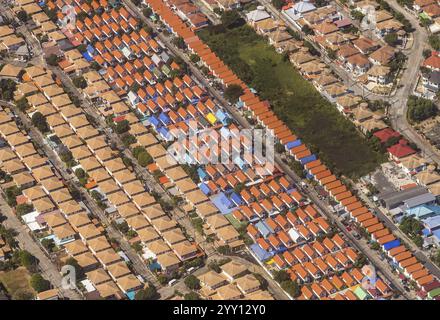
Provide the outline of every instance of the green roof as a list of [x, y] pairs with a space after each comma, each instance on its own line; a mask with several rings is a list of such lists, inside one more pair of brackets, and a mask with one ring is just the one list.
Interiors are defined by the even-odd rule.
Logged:
[[433, 298], [439, 295], [440, 295], [440, 287], [435, 289], [434, 289], [428, 292], [428, 297]]
[[368, 294], [367, 294], [361, 286], [357, 286], [355, 290], [353, 291], [356, 296], [361, 300], [365, 300]]

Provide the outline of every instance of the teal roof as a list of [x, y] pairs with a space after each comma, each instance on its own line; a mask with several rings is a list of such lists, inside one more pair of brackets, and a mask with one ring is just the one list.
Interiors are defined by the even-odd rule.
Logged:
[[407, 214], [411, 216], [413, 215], [418, 218], [422, 218], [427, 216], [429, 215], [433, 215], [434, 213], [435, 212], [428, 207], [424, 205], [421, 206], [418, 206], [405, 211], [407, 212]]

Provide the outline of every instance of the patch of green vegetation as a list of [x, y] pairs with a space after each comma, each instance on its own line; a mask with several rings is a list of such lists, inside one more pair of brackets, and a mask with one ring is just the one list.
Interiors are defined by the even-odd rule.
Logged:
[[277, 116], [282, 120], [298, 135], [307, 143], [312, 152], [318, 155], [336, 173], [342, 173], [352, 178], [357, 178], [374, 170], [384, 159], [383, 155], [373, 150], [348, 119], [344, 118], [331, 103], [324, 99], [312, 85], [304, 79], [284, 56], [279, 54], [267, 44], [265, 39], [256, 34], [253, 29], [246, 25], [232, 29], [216, 26], [199, 31], [199, 35], [220, 58], [246, 83], [257, 90], [261, 98], [269, 100]]

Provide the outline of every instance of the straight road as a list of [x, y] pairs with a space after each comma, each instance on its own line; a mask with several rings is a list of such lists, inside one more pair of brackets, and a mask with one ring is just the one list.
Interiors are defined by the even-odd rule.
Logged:
[[[352, 242], [359, 251], [363, 252], [370, 261], [375, 265], [378, 270], [382, 272], [387, 280], [393, 283], [396, 288], [404, 295], [408, 296], [402, 286], [399, 279], [388, 269], [383, 266], [383, 262], [378, 258], [377, 253], [373, 252], [354, 238], [336, 218], [330, 213], [325, 205], [321, 203], [315, 190], [309, 188], [306, 192], [306, 194], [312, 201], [316, 203], [321, 210], [331, 221], [335, 220], [335, 222], [348, 239]], [[170, 40], [161, 34], [158, 34], [160, 40], [176, 55], [183, 59], [189, 66], [192, 73], [196, 78], [211, 95], [215, 97], [218, 103], [227, 110], [236, 121], [244, 128], [252, 128], [252, 127], [236, 108], [230, 105], [217, 90], [212, 87], [201, 72], [192, 63], [184, 52], [176, 48], [171, 44]], [[291, 179], [298, 184], [301, 180], [281, 159], [278, 154], [276, 156], [275, 162]], [[123, 0], [134, 13], [145, 23], [154, 28], [154, 25], [142, 15], [138, 8], [132, 4], [130, 0]]]
[[158, 284], [155, 276], [151, 272], [143, 261], [120, 232], [113, 228], [110, 221], [103, 210], [97, 206], [96, 202], [92, 199], [90, 195], [81, 188], [72, 175], [67, 172], [65, 164], [61, 161], [56, 153], [46, 142], [43, 136], [32, 124], [29, 118], [24, 114], [15, 108], [10, 108], [21, 120], [26, 127], [29, 135], [34, 143], [36, 143], [43, 151], [61, 175], [65, 183], [76, 188], [80, 191], [81, 197], [84, 203], [89, 209], [92, 214], [99, 218], [102, 223], [106, 225], [106, 229], [108, 236], [117, 240], [123, 250], [131, 261], [135, 271], [149, 281], [157, 286]]
[[431, 273], [440, 279], [440, 268], [436, 266], [422, 250], [414, 244], [414, 242], [401, 230], [395, 224], [391, 219], [382, 209], [375, 206], [370, 199], [360, 192], [358, 193], [364, 202], [371, 208], [373, 208], [375, 215], [396, 235], [400, 238], [404, 240], [406, 245], [408, 245], [412, 252], [425, 266]]

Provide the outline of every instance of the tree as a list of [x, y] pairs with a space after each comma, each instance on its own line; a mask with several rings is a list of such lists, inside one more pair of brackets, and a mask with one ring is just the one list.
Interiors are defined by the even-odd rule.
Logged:
[[174, 38], [172, 42], [173, 42], [174, 45], [180, 49], [184, 50], [187, 47], [185, 42], [183, 38], [181, 37], [176, 37], [178, 38]]
[[190, 59], [193, 63], [198, 63], [200, 61], [200, 57], [196, 54], [191, 54]]
[[298, 297], [301, 293], [300, 289], [298, 285], [295, 281], [288, 280], [281, 282], [281, 284], [280, 284], [283, 290], [284, 290], [291, 296], [295, 298], [296, 297]]
[[19, 20], [24, 23], [28, 21], [29, 19], [29, 15], [25, 12], [27, 11], [21, 10], [16, 14]]
[[437, 250], [437, 251], [431, 258], [434, 262], [435, 263], [439, 266], [440, 266], [440, 249]]
[[11, 101], [13, 99], [15, 90], [16, 90], [16, 82], [10, 79], [0, 79], [0, 98], [7, 101]]
[[76, 15], [76, 17], [79, 21], [84, 22], [84, 21], [88, 16], [88, 14], [86, 12], [82, 11]]
[[429, 35], [428, 41], [431, 46], [434, 50], [440, 50], [440, 37], [437, 35], [431, 35], [430, 37]]
[[353, 10], [350, 12], [350, 16], [351, 15], [353, 19], [360, 21], [358, 22], [362, 21], [362, 19], [366, 16], [363, 13], [357, 10]]
[[185, 285], [191, 290], [196, 290], [200, 289], [200, 280], [196, 277], [194, 275], [190, 275], [186, 277], [184, 281]]
[[398, 37], [396, 33], [389, 33], [385, 35], [384, 40], [385, 42], [391, 46], [395, 46], [397, 45], [399, 41]]
[[115, 132], [119, 134], [122, 134], [130, 130], [130, 125], [128, 120], [124, 119], [124, 120], [117, 122], [115, 126]]
[[96, 201], [99, 201], [103, 199], [103, 195], [99, 192], [95, 190], [92, 190], [90, 194], [92, 198]]
[[279, 10], [281, 10], [281, 8], [285, 5], [285, 1], [283, 0], [272, 0], [271, 2], [274, 7]]
[[152, 12], [151, 8], [147, 7], [143, 9], [142, 12], [144, 16], [148, 18], [152, 15]]
[[221, 269], [217, 261], [214, 260], [212, 261], [208, 264], [208, 268], [211, 270], [216, 271], [214, 272], [220, 273], [221, 271]]
[[16, 198], [17, 196], [21, 194], [21, 192], [19, 188], [15, 186], [14, 186], [7, 188], [5, 191], [6, 201], [8, 204], [9, 205], [14, 207], [17, 205]]
[[260, 274], [258, 273], [253, 273], [253, 274], [257, 280], [258, 280], [260, 284], [260, 288], [263, 290], [267, 290], [267, 289], [269, 285], [268, 281]]
[[224, 255], [232, 253], [231, 252], [231, 248], [227, 245], [222, 245], [224, 246], [219, 246], [217, 249], [217, 250], [219, 253]]
[[243, 95], [243, 88], [239, 85], [235, 84], [231, 84], [225, 89], [224, 94], [226, 99], [232, 104], [236, 103], [238, 101], [239, 97]]
[[301, 31], [307, 35], [313, 35], [314, 33], [314, 32], [312, 28], [306, 24], [301, 28]]
[[73, 156], [71, 151], [66, 148], [66, 149], [59, 153], [60, 158], [63, 162], [67, 163], [73, 160]]
[[437, 108], [435, 104], [430, 100], [424, 98], [420, 98], [415, 96], [410, 96], [407, 103], [408, 107], [408, 116], [411, 121], [418, 122], [425, 120], [436, 115], [437, 113]]
[[242, 18], [237, 10], [227, 10], [229, 11], [224, 11], [221, 16], [221, 22], [224, 27], [230, 29], [236, 28], [241, 26], [245, 24], [245, 22], [243, 18]]
[[36, 273], [32, 275], [30, 279], [30, 284], [33, 289], [37, 292], [42, 292], [50, 289], [50, 282], [42, 277], [42, 275], [38, 273]]
[[157, 278], [157, 279], [161, 285], [165, 285], [168, 281], [168, 277], [163, 274], [160, 274]]
[[140, 166], [145, 167], [150, 164], [153, 163], [153, 159], [149, 153], [145, 151], [140, 154], [139, 155], [137, 159]]
[[72, 81], [74, 85], [78, 88], [83, 89], [87, 87], [87, 83], [85, 79], [83, 78], [85, 77], [80, 76], [75, 78]]
[[185, 294], [184, 297], [185, 300], [202, 300], [199, 294], [193, 291], [190, 292]]
[[123, 135], [121, 139], [124, 145], [124, 146], [128, 147], [133, 144], [137, 141], [135, 136], [134, 136], [131, 134], [127, 133]]
[[45, 249], [49, 252], [52, 252], [55, 247], [55, 243], [53, 239], [44, 238], [41, 242], [41, 243]]
[[138, 291], [135, 295], [135, 300], [155, 300], [158, 298], [158, 294], [156, 289], [153, 285], [149, 285], [149, 286], [145, 288]]
[[49, 65], [53, 66], [57, 66], [58, 64], [58, 60], [59, 60], [57, 56], [58, 55], [52, 54], [46, 57], [46, 61]]
[[83, 53], [87, 51], [87, 46], [85, 44], [81, 44], [77, 47], [78, 51], [81, 51], [79, 52]]
[[34, 208], [32, 204], [22, 203], [24, 204], [21, 204], [17, 205], [16, 210], [16, 214], [19, 216], [25, 215], [26, 214], [32, 212]]
[[20, 264], [30, 271], [33, 272], [37, 270], [37, 265], [38, 261], [37, 260], [32, 254], [25, 250], [21, 250], [19, 253], [19, 258]]
[[286, 272], [288, 271], [282, 270], [278, 270], [280, 271], [273, 271], [274, 280], [280, 284], [285, 281], [290, 281], [290, 275]]
[[42, 113], [37, 111], [32, 116], [31, 121], [32, 119], [32, 123], [42, 134], [46, 133], [50, 131], [49, 126], [46, 120], [45, 116], [42, 115]]

